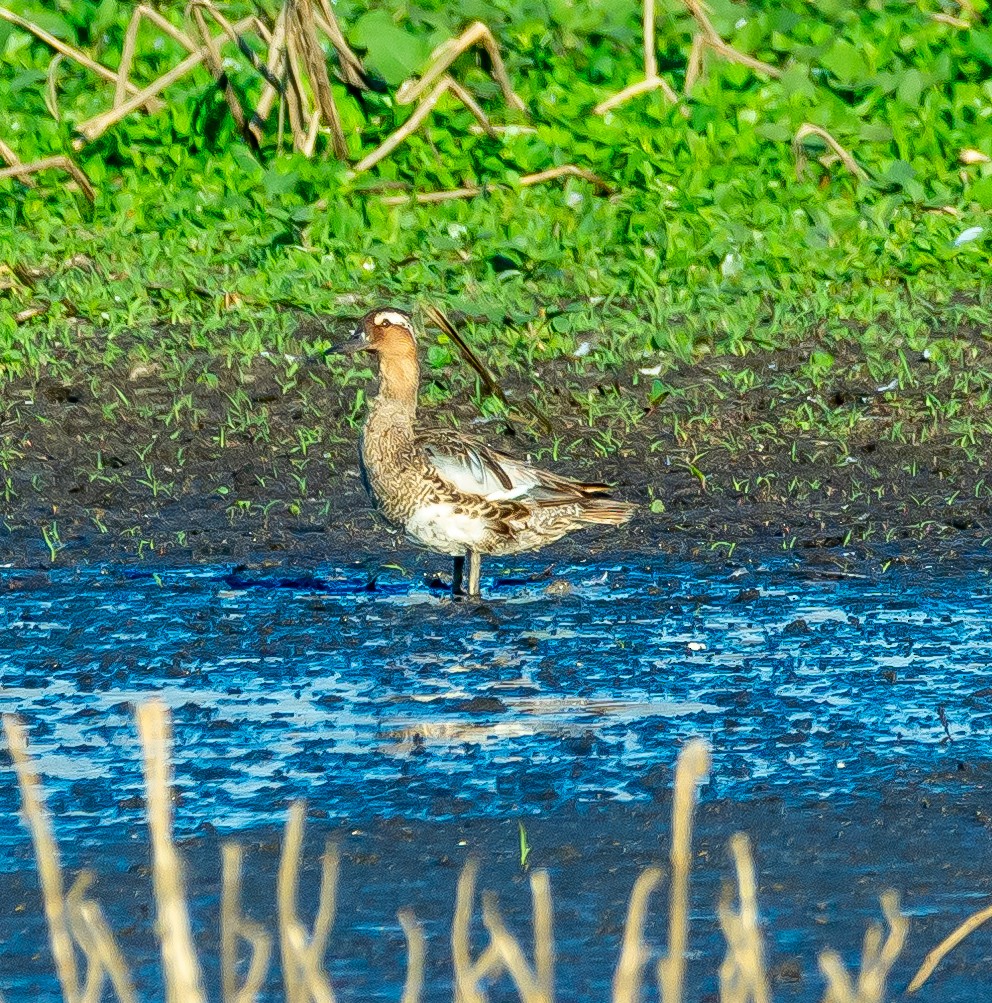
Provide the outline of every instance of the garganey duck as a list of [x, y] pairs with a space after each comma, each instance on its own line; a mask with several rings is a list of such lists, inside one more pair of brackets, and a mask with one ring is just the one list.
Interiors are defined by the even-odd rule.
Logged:
[[454, 557], [452, 592], [460, 595], [466, 555], [469, 560], [468, 595], [480, 595], [481, 555], [508, 555], [549, 545], [567, 533], [591, 524], [621, 525], [630, 519], [637, 506], [610, 498], [607, 485], [579, 481], [545, 471], [489, 447], [479, 439], [448, 428], [420, 428], [417, 423], [419, 367], [414, 326], [408, 313], [391, 307], [370, 311], [341, 351], [351, 354], [363, 350], [378, 357], [379, 392], [371, 400], [360, 441], [360, 464], [363, 482], [379, 512], [413, 541], [429, 550]]

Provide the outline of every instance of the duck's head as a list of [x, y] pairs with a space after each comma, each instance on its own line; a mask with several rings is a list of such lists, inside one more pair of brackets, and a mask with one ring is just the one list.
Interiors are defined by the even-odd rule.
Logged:
[[348, 354], [363, 351], [375, 353], [383, 357], [416, 357], [416, 337], [412, 318], [405, 311], [391, 307], [383, 307], [371, 311], [364, 316], [350, 339], [341, 346], [339, 350]]

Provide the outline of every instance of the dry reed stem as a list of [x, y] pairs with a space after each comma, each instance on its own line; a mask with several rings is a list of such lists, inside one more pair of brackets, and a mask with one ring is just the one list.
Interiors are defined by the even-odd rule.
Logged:
[[[22, 163], [14, 150], [0, 139], [0, 158], [7, 164], [11, 166], [18, 166]], [[35, 187], [35, 180], [28, 175], [21, 176], [21, 182], [27, 187]]]
[[213, 76], [217, 85], [221, 89], [233, 119], [240, 132], [246, 134], [246, 118], [237, 95], [224, 68], [218, 40], [224, 33], [223, 28], [221, 35], [215, 38], [208, 27], [204, 16], [205, 12], [213, 15], [212, 5], [206, 0], [194, 0], [189, 9], [197, 30], [205, 56], [205, 63]]
[[[604, 195], [612, 194], [613, 190], [609, 184], [589, 170], [572, 165], [562, 165], [555, 168], [520, 177], [516, 182], [518, 187], [527, 187], [566, 176], [578, 177], [596, 186]], [[412, 192], [408, 194], [383, 197], [382, 204], [389, 206], [396, 206], [410, 203], [431, 204], [455, 199], [470, 198], [483, 194], [489, 189], [475, 186], [444, 191], [420, 193]]]
[[403, 908], [396, 915], [405, 935], [407, 944], [407, 971], [403, 992], [400, 1003], [420, 1003], [423, 991], [426, 956], [426, 940], [423, 928], [415, 916], [412, 909]]
[[693, 43], [688, 62], [683, 93], [688, 94], [703, 73], [705, 51], [708, 47], [726, 60], [746, 66], [754, 71], [776, 79], [782, 77], [782, 71], [771, 65], [746, 54], [727, 43], [717, 31], [710, 20], [702, 0], [683, 0], [684, 4], [700, 28], [700, 32], [694, 36]]
[[[782, 70], [742, 52], [725, 41], [715, 29], [701, 0], [683, 0], [685, 6], [701, 30], [694, 36], [687, 64], [684, 91], [688, 95], [702, 74], [705, 49], [710, 48], [722, 57], [774, 78], [782, 77]], [[625, 88], [596, 105], [593, 113], [601, 115], [634, 97], [659, 88], [671, 103], [678, 104], [679, 97], [671, 86], [658, 75], [655, 47], [655, 0], [644, 0], [642, 22], [645, 78]]]
[[304, 804], [296, 801], [290, 808], [278, 871], [277, 894], [280, 948], [287, 1003], [334, 1003], [334, 992], [323, 966], [336, 910], [336, 897], [340, 858], [337, 850], [329, 841], [322, 856], [322, 872], [318, 895], [318, 906], [312, 932], [308, 935], [297, 913], [298, 892], [304, 829]]
[[354, 166], [349, 174], [352, 178], [368, 170], [387, 156], [419, 128], [429, 115], [443, 95], [449, 91], [459, 98], [479, 120], [484, 129], [491, 130], [488, 120], [474, 100], [466, 103], [462, 96], [467, 93], [451, 77], [446, 75], [436, 85], [433, 89], [417, 106], [409, 119], [389, 136], [383, 143]]
[[366, 74], [363, 64], [350, 47], [339, 25], [329, 0], [319, 0], [320, 12], [314, 12], [314, 18], [316, 23], [330, 40], [337, 53], [343, 78], [348, 85], [360, 89], [367, 89]]
[[411, 192], [407, 194], [382, 197], [382, 203], [387, 206], [398, 206], [412, 203], [423, 204], [434, 204], [452, 200], [475, 197], [484, 193], [485, 189], [478, 187], [467, 187], [455, 189], [431, 192]]
[[137, 36], [143, 19], [149, 20], [188, 51], [193, 52], [197, 48], [191, 38], [155, 10], [145, 4], [140, 4], [135, 10], [128, 24], [116, 78], [113, 107], [117, 107], [124, 101], [130, 82], [130, 72], [136, 47]]
[[[200, 65], [207, 57], [205, 49], [202, 45], [169, 71], [123, 103], [80, 124], [75, 128], [81, 137], [73, 143], [74, 149], [81, 149], [86, 142], [94, 140], [109, 128], [148, 102], [149, 98], [154, 97]], [[235, 32], [242, 32], [254, 23], [254, 18], [247, 18], [235, 23], [232, 27]]]
[[306, 144], [306, 136], [313, 113], [305, 86], [305, 77], [302, 66], [297, 34], [288, 15], [285, 44], [286, 48], [287, 86], [284, 92], [294, 149], [304, 151]]
[[171, 722], [168, 710], [161, 701], [153, 700], [138, 706], [137, 723], [142, 750], [147, 810], [151, 844], [153, 889], [155, 893], [158, 935], [160, 939], [167, 1003], [205, 1003], [201, 973], [193, 942], [183, 883], [182, 863], [172, 838], [171, 771]]
[[649, 950], [644, 940], [644, 929], [650, 895], [662, 883], [663, 873], [660, 868], [652, 867], [643, 871], [636, 880], [629, 901], [620, 955], [613, 981], [612, 1003], [640, 1003], [643, 969], [649, 957]]
[[[807, 157], [802, 141], [809, 136], [815, 136], [823, 140], [833, 153], [835, 159], [840, 161], [849, 172], [853, 174], [861, 180], [869, 180], [869, 175], [856, 161], [852, 155], [826, 130], [810, 123], [804, 123], [797, 131], [792, 143], [792, 147], [796, 165], [797, 178], [801, 180], [807, 164]], [[827, 168], [830, 162], [821, 157], [821, 162]]]
[[657, 72], [657, 60], [655, 46], [655, 0], [644, 0], [642, 12], [642, 25], [644, 68], [645, 79], [629, 85], [610, 97], [597, 104], [593, 110], [594, 114], [601, 115], [634, 97], [656, 90], [661, 90], [666, 99], [676, 105], [679, 99], [675, 91]]
[[433, 304], [428, 304], [424, 310], [429, 320], [449, 337], [459, 350], [462, 357], [477, 374], [486, 393], [499, 399], [508, 411], [515, 410], [519, 413], [521, 409], [533, 417], [548, 435], [553, 434], [553, 428], [547, 417], [529, 401], [525, 400], [518, 406], [510, 401], [499, 382], [482, 359], [477, 355], [458, 330], [441, 310]]
[[470, 939], [471, 922], [479, 862], [473, 858], [467, 861], [459, 877], [451, 935], [452, 960], [454, 971], [454, 1003], [486, 1003], [487, 997], [479, 983], [482, 979], [498, 975], [504, 967], [499, 950], [491, 939], [479, 957], [473, 961], [471, 954]]
[[[51, 48], [98, 75], [109, 82], [117, 84], [117, 74], [112, 70], [93, 60], [80, 50], [60, 40], [40, 27], [0, 5], [0, 18], [25, 30], [32, 34]], [[130, 82], [127, 86], [130, 93], [137, 93], [139, 88]]]
[[970, 916], [928, 953], [919, 969], [907, 987], [907, 993], [916, 992], [927, 981], [944, 957], [975, 930], [992, 918], [992, 906], [988, 906]]
[[430, 55], [428, 68], [419, 79], [410, 79], [402, 84], [396, 94], [396, 101], [401, 104], [413, 103], [426, 93], [434, 81], [442, 77], [457, 58], [470, 48], [478, 44], [488, 53], [492, 66], [492, 74], [500, 86], [506, 102], [521, 111], [526, 111], [526, 105], [514, 91], [497, 43], [490, 29], [484, 23], [476, 21], [455, 39], [449, 39], [437, 47]]
[[704, 58], [706, 46], [706, 39], [702, 34], [698, 33], [693, 36], [692, 44], [687, 62], [686, 71], [683, 88], [683, 94], [690, 94], [696, 83], [702, 75], [704, 67]]
[[695, 739], [687, 743], [680, 754], [676, 765], [673, 800], [672, 840], [670, 853], [671, 887], [669, 902], [669, 923], [667, 956], [658, 962], [657, 975], [662, 1003], [681, 1003], [683, 996], [688, 929], [689, 876], [691, 865], [692, 826], [697, 787], [710, 768], [710, 756], [708, 747], [704, 741]]
[[596, 105], [594, 109], [594, 114], [601, 115], [634, 97], [656, 90], [661, 90], [667, 100], [674, 104], [679, 102], [679, 97], [672, 87], [660, 76], [647, 78], [632, 84]]
[[[269, 44], [263, 88], [251, 121], [250, 127], [258, 140], [262, 138], [261, 125], [268, 119], [273, 105], [280, 92], [286, 90], [283, 82], [276, 87], [276, 83], [284, 78], [286, 61], [285, 45], [287, 12], [286, 4], [283, 4], [274, 24]], [[281, 129], [277, 149], [281, 149]], [[280, 121], [284, 112], [281, 103], [280, 112]]]
[[82, 996], [84, 1003], [100, 1003], [103, 997], [105, 977], [109, 978], [119, 1003], [137, 1003], [137, 997], [130, 972], [117, 943], [99, 905], [85, 896], [94, 881], [94, 875], [88, 871], [82, 871], [67, 896], [66, 905], [72, 935], [87, 959], [86, 983]]
[[43, 98], [46, 108], [51, 116], [56, 122], [61, 123], [62, 119], [57, 100], [57, 75], [59, 66], [65, 57], [61, 53], [57, 53], [52, 59], [47, 69]]
[[762, 940], [758, 921], [757, 888], [753, 859], [748, 838], [739, 832], [731, 838], [730, 849], [734, 860], [740, 905], [738, 911], [733, 911], [729, 890], [718, 905], [718, 917], [727, 945], [727, 953], [720, 970], [721, 1003], [770, 1003], [771, 996], [765, 964]]
[[507, 929], [498, 908], [496, 896], [491, 892], [484, 893], [482, 915], [484, 925], [506, 969], [509, 973], [523, 1003], [554, 1003], [554, 958], [553, 911], [547, 871], [541, 870], [531, 874], [531, 885], [533, 910], [534, 969], [530, 968], [519, 942]]
[[48, 170], [60, 170], [70, 174], [90, 203], [95, 203], [96, 192], [84, 171], [68, 157], [63, 155], [57, 155], [26, 164], [18, 163], [0, 170], [0, 180], [9, 177], [20, 177]]
[[60, 854], [45, 804], [43, 789], [29, 759], [26, 729], [14, 715], [3, 715], [3, 728], [9, 752], [16, 772], [21, 794], [23, 812], [31, 835], [34, 852], [38, 868], [50, 943], [65, 1003], [81, 1003], [81, 991], [77, 961], [70, 933], [65, 897]]
[[903, 948], [908, 930], [908, 920], [900, 913], [898, 895], [893, 891], [886, 891], [881, 897], [882, 910], [890, 930], [884, 937], [881, 925], [877, 923], [870, 924], [864, 938], [861, 963], [856, 984], [852, 981], [838, 953], [832, 950], [824, 950], [819, 957], [819, 965], [828, 984], [823, 1003], [883, 1003], [888, 974]]
[[[271, 936], [261, 925], [245, 917], [241, 910], [241, 884], [243, 864], [243, 848], [238, 844], [228, 842], [222, 846], [222, 888], [220, 926], [222, 992], [224, 1003], [255, 1003], [270, 962], [273, 944]], [[248, 971], [241, 987], [237, 983], [237, 948], [239, 939], [246, 941], [251, 949]]]
[[[340, 160], [346, 160], [348, 152], [339, 114], [334, 99], [324, 53], [317, 39], [311, 0], [286, 0], [290, 5], [291, 13], [287, 26], [289, 33], [296, 33], [299, 47], [320, 116], [330, 129], [335, 156]], [[311, 156], [317, 134], [314, 130], [314, 138], [308, 144], [307, 156]], [[311, 122], [311, 130], [317, 127]]]

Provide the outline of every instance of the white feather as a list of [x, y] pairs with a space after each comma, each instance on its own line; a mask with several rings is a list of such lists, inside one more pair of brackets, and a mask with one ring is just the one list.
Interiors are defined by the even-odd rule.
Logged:
[[406, 533], [416, 541], [433, 550], [455, 556], [459, 556], [479, 545], [487, 534], [488, 526], [482, 518], [463, 512], [456, 512], [453, 503], [435, 503], [418, 508], [408, 520], [405, 527]]

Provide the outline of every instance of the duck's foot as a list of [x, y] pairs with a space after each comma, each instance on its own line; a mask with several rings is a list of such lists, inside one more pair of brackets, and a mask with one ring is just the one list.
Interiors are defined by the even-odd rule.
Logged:
[[525, 585], [538, 583], [546, 581], [552, 578], [555, 564], [551, 563], [542, 570], [533, 574], [524, 576], [513, 576], [495, 579], [494, 587]]

